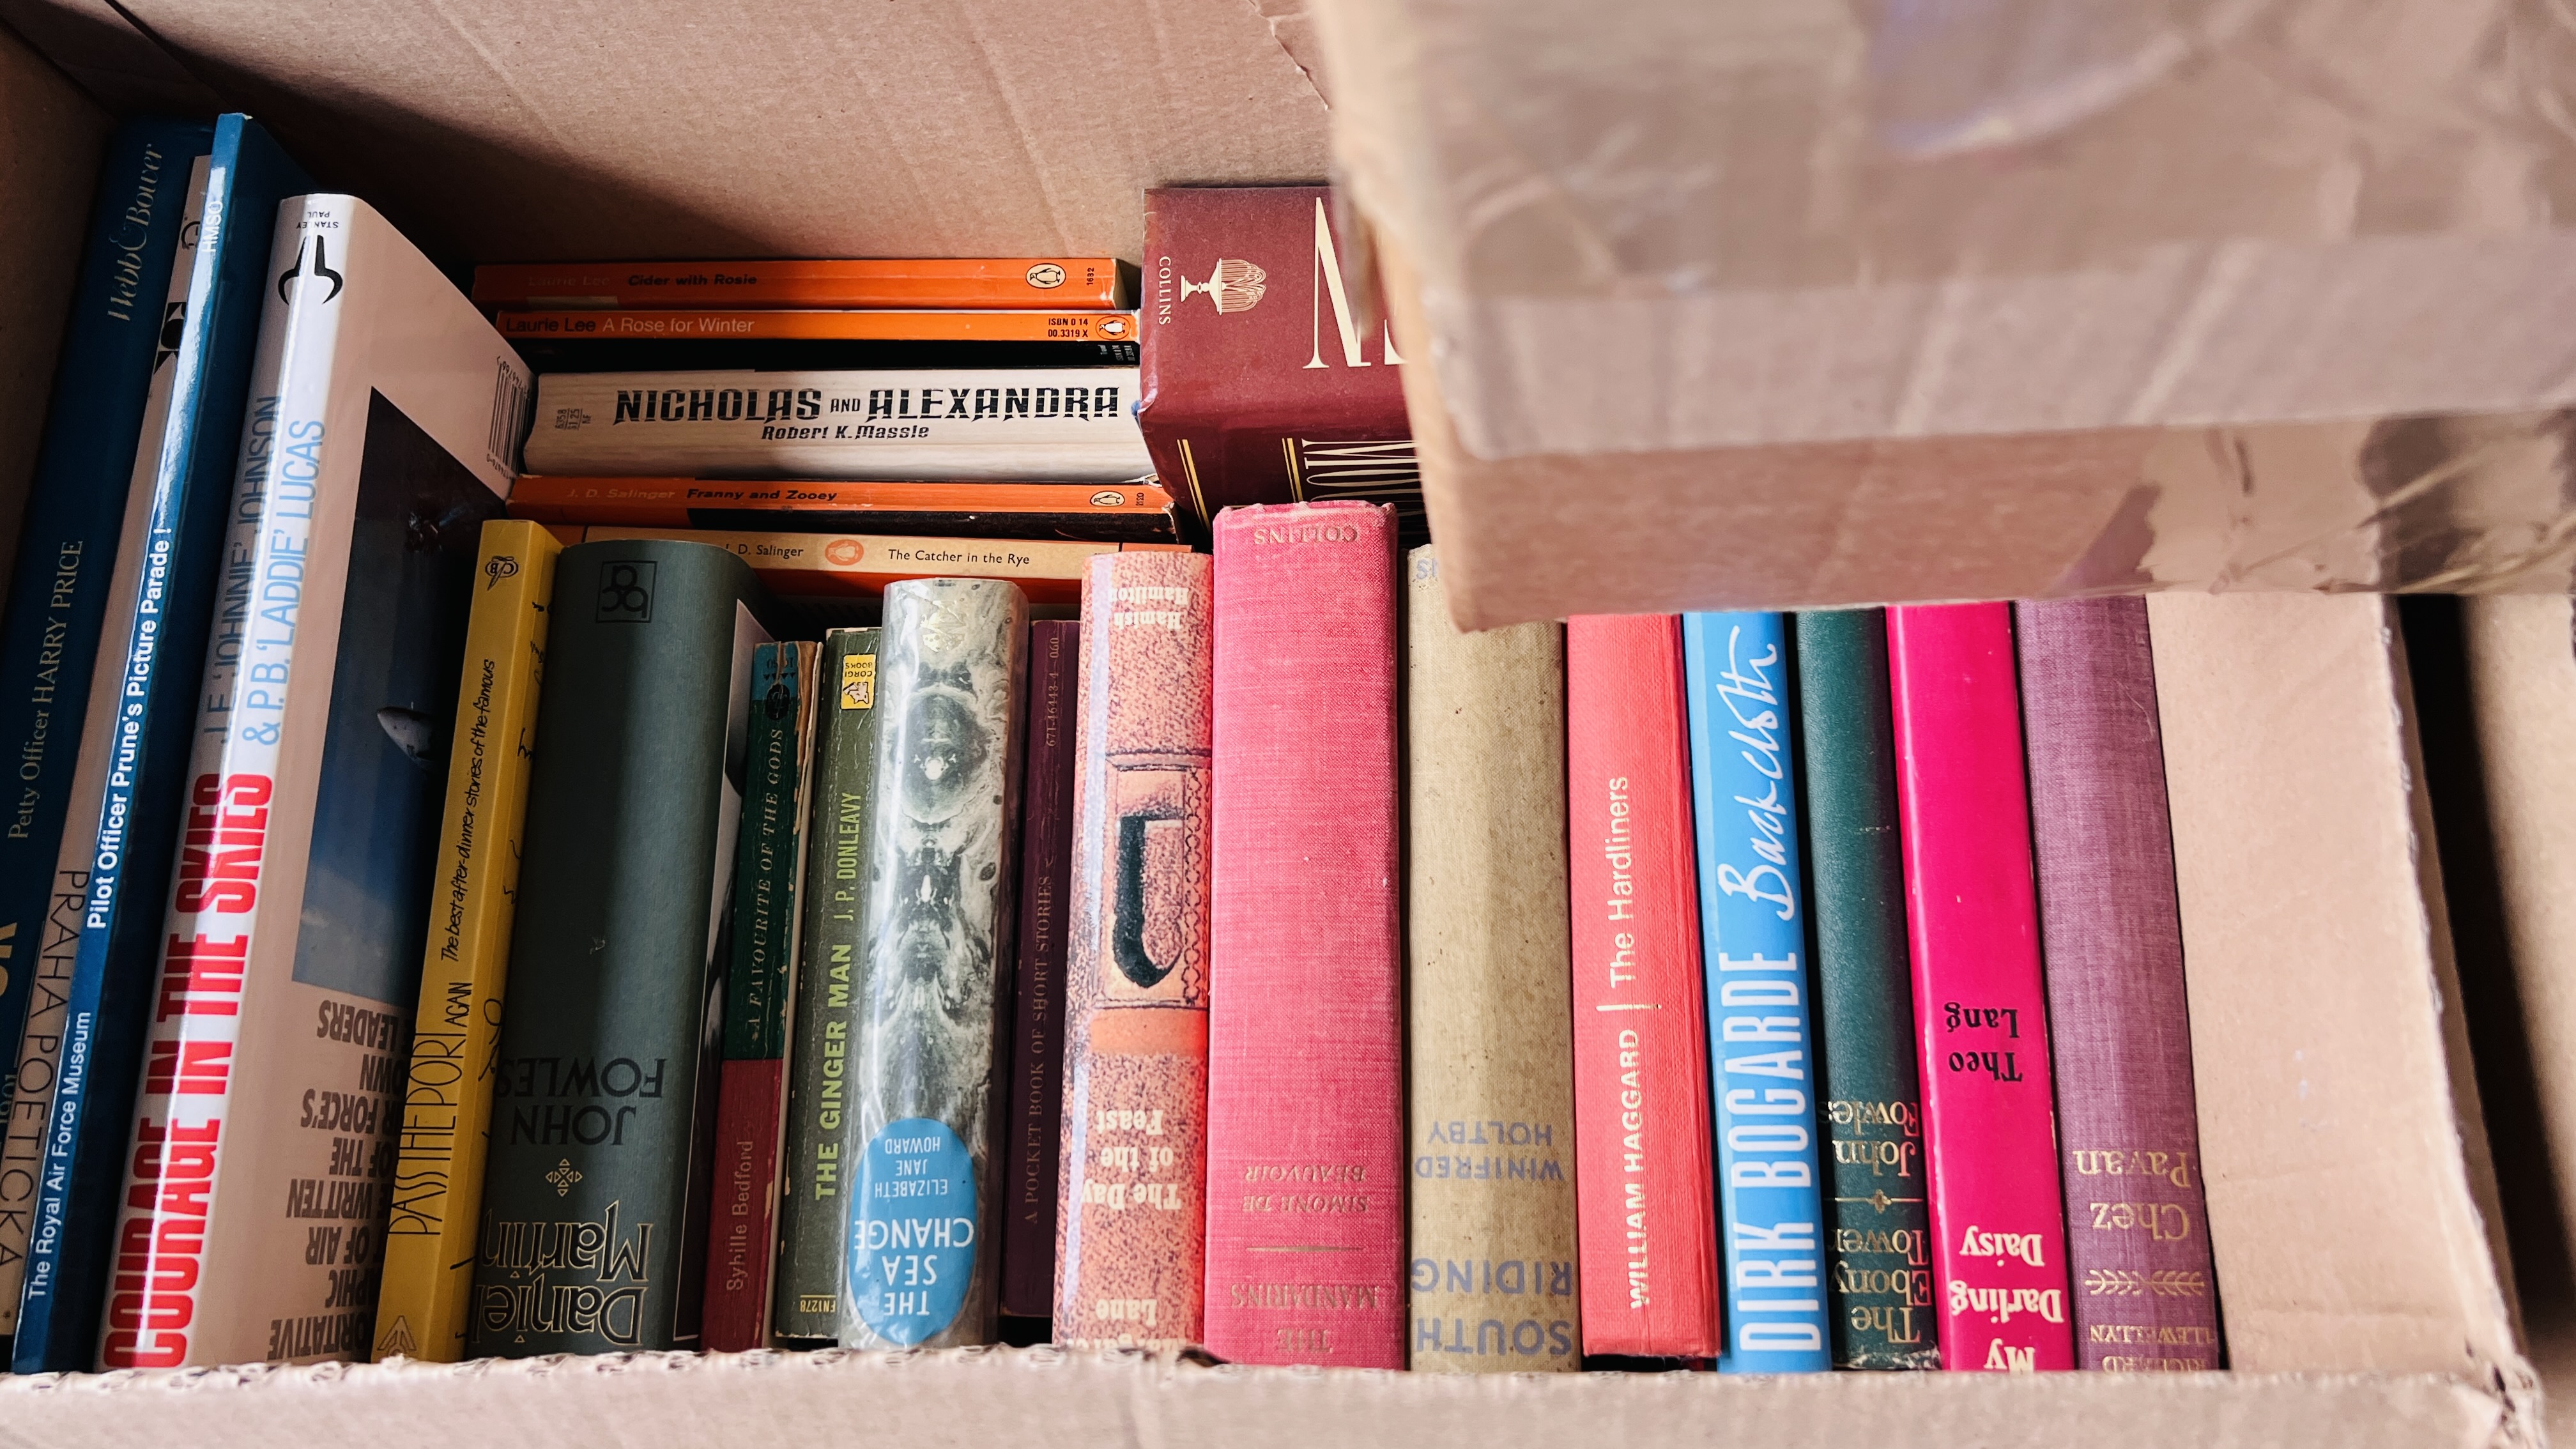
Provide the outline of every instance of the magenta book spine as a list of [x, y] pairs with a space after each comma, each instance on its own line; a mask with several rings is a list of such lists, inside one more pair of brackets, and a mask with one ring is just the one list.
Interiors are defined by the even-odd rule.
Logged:
[[1214, 524], [1213, 797], [1205, 1347], [1230, 1362], [1404, 1368], [1406, 1279], [1397, 881], [1395, 521], [1392, 508], [1352, 502], [1230, 508]]
[[2220, 1368], [2221, 1345], [2198, 1147], [2187, 1000], [2151, 641], [2143, 598], [2017, 603], [2015, 610], [2049, 1016], [2055, 1040], [2075, 1046], [2055, 1061], [2061, 1179], [2067, 1203], [2071, 1307], [2080, 1363], [2085, 1369], [2190, 1371]]
[[1887, 615], [1890, 678], [1914, 1000], [1918, 1035], [1940, 1346], [1946, 1369], [2023, 1371], [2073, 1368], [2063, 1203], [2057, 1167], [2050, 1065], [2010, 605], [1994, 603], [1894, 608]]

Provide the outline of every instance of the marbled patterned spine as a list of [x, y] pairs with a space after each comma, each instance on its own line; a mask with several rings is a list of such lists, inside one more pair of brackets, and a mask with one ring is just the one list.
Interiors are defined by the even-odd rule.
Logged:
[[856, 1096], [843, 1162], [859, 1187], [850, 1209], [840, 1338], [847, 1348], [952, 1347], [991, 1341], [995, 1327], [994, 1160], [999, 1117], [994, 1068], [1002, 1045], [1004, 961], [1012, 944], [1021, 700], [1028, 630], [1027, 600], [1006, 581], [945, 578], [898, 583], [886, 591], [877, 682], [880, 708]]
[[1078, 711], [1055, 1325], [1059, 1340], [1070, 1345], [1180, 1346], [1201, 1337], [1208, 1058], [1212, 604], [1208, 555], [1124, 554], [1097, 558], [1086, 578]]

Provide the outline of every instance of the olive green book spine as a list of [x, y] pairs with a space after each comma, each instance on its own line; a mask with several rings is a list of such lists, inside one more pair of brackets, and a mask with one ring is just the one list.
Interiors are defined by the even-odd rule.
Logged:
[[495, 1094], [475, 1278], [471, 1349], [478, 1357], [692, 1348], [698, 1340], [724, 977], [724, 929], [747, 748], [749, 668], [770, 606], [747, 564], [723, 549], [674, 541], [612, 541], [568, 547], [559, 558], [550, 619], [545, 705], [538, 719], [505, 1013], [494, 1068]]
[[994, 1066], [1006, 1060], [1007, 994], [1013, 937], [1022, 716], [1029, 608], [1018, 587], [999, 580], [945, 578], [899, 582], [886, 589], [877, 682], [881, 710], [870, 821], [869, 885], [857, 1022], [858, 1068], [843, 1149], [844, 1176], [852, 1183], [839, 1341], [848, 1348], [950, 1347], [990, 1342], [996, 1329], [998, 1144], [1002, 1104]]
[[879, 629], [834, 629], [823, 643], [792, 1044], [773, 1329], [781, 1345], [814, 1347], [837, 1340], [848, 1191], [842, 1158], [864, 925], [869, 809], [877, 741], [876, 675]]
[[1938, 1367], [1903, 871], [1901, 862], [1884, 611], [1872, 609], [1798, 614], [1796, 618], [1796, 662], [1810, 884], [1821, 1095], [1828, 1143], [1829, 1291], [1835, 1365], [1846, 1369], [1932, 1369]]

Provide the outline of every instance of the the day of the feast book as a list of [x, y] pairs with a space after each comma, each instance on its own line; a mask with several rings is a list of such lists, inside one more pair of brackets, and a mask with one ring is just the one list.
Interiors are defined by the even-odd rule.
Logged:
[[675, 478], [564, 477], [527, 474], [513, 484], [511, 515], [549, 523], [751, 531], [798, 530], [886, 535], [1119, 542], [1175, 542], [1178, 536], [1172, 497], [1160, 484], [926, 483], [853, 480], [748, 480]]
[[553, 308], [1007, 308], [1106, 309], [1118, 306], [1126, 289], [1115, 258], [1019, 258], [893, 259], [539, 263], [489, 265], [477, 268], [472, 293], [478, 305]]
[[1133, 414], [1138, 372], [1125, 366], [1046, 369], [762, 372], [746, 371], [555, 373], [540, 378], [536, 418], [524, 452], [529, 471], [559, 474], [644, 474], [685, 472], [753, 477], [1067, 481], [1120, 483], [1147, 478], [1154, 470]]
[[481, 522], [499, 514], [527, 384], [523, 366], [463, 296], [377, 213], [351, 196], [313, 195], [282, 203], [243, 455], [232, 523], [241, 609], [221, 609], [211, 633], [184, 837], [170, 901], [99, 1363], [110, 1369], [348, 1357], [368, 1351], [444, 767]]

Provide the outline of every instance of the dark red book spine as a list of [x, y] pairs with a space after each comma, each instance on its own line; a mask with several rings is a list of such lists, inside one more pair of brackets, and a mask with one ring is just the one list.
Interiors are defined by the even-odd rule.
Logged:
[[1591, 1354], [1704, 1358], [1720, 1351], [1719, 1263], [1681, 626], [1678, 615], [1580, 616], [1567, 620], [1566, 665], [1578, 1234], [1584, 1352]]
[[2206, 1370], [2221, 1367], [2221, 1345], [2199, 1152], [2182, 949], [2151, 640], [2143, 598], [2018, 603], [2015, 614], [2050, 1029], [2056, 1043], [2056, 1101], [2078, 1361], [2087, 1370]]
[[1349, 256], [1332, 224], [1332, 194], [1322, 186], [1166, 187], [1147, 192], [1140, 422], [1161, 479], [1202, 525], [1228, 506], [1351, 499], [1393, 504], [1409, 538], [1422, 528], [1421, 488], [1399, 376], [1404, 362], [1385, 323], [1362, 327], [1364, 309], [1345, 281]]
[[1054, 1297], [1063, 1079], [1066, 910], [1070, 856], [1076, 693], [1081, 624], [1073, 621], [1038, 621], [1032, 626], [1018, 938], [1007, 1123], [1000, 1312], [1039, 1319], [1050, 1314]]
[[1215, 656], [1213, 682], [1212, 939], [1205, 1347], [1237, 1362], [1403, 1368], [1406, 1295], [1397, 873], [1395, 520], [1391, 509], [1356, 502], [1229, 509], [1214, 525]]
[[721, 1063], [707, 1265], [701, 1324], [701, 1347], [712, 1352], [742, 1352], [763, 1347], [767, 1342], [772, 1247], [776, 1229], [777, 1164], [784, 1058], [731, 1059]]

